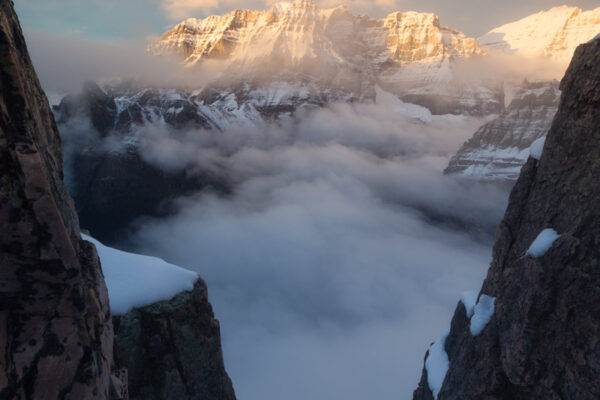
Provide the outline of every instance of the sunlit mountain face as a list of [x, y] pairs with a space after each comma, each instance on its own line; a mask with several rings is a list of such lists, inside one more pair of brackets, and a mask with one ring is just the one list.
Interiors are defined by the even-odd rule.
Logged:
[[237, 10], [223, 16], [209, 17], [203, 20], [188, 19], [163, 35], [150, 49], [155, 54], [174, 53], [180, 56], [186, 66], [191, 67], [211, 60], [221, 64], [223, 80], [253, 81], [262, 87], [281, 81], [290, 83], [289, 90], [297, 96], [328, 91], [343, 93], [346, 101], [374, 100], [376, 84], [393, 93], [424, 103], [430, 102], [432, 107], [443, 113], [469, 110], [466, 113], [491, 113], [499, 108], [499, 94], [482, 86], [476, 93], [468, 83], [458, 84], [459, 76], [455, 71], [457, 62], [483, 55], [484, 51], [477, 45], [474, 38], [469, 38], [460, 32], [440, 25], [439, 18], [433, 14], [410, 12], [395, 12], [380, 20], [355, 14], [342, 6], [331, 9], [319, 9], [314, 1], [275, 4], [269, 11], [257, 12]]
[[101, 242], [118, 248], [154, 256], [198, 273], [207, 282], [209, 295], [221, 327], [225, 364], [239, 399], [408, 399], [417, 385], [425, 349], [447, 329], [453, 310], [464, 291], [479, 289], [489, 266], [494, 233], [506, 209], [509, 191], [531, 153], [530, 146], [547, 135], [560, 101], [559, 82], [577, 46], [594, 38], [600, 31], [600, 8], [584, 11], [576, 7], [556, 7], [495, 28], [479, 38], [470, 37], [432, 13], [398, 11], [377, 19], [343, 6], [328, 8], [309, 0], [274, 4], [264, 11], [236, 10], [221, 15], [186, 19], [147, 43], [127, 44], [27, 33], [33, 60], [48, 91], [60, 93], [52, 108], [62, 137], [66, 182], [74, 198], [82, 227]]

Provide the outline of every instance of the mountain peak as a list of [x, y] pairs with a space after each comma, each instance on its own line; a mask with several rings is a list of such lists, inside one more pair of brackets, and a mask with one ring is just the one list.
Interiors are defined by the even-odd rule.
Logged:
[[279, 13], [283, 13], [292, 12], [296, 10], [306, 10], [315, 11], [319, 8], [314, 0], [297, 0], [292, 2], [282, 2], [276, 3], [271, 7], [271, 11]]
[[319, 9], [315, 0], [298, 0], [294, 2], [275, 3], [268, 11], [237, 10], [222, 16], [212, 16], [202, 20], [189, 19], [163, 35], [151, 49], [155, 54], [173, 52], [183, 57], [185, 64], [192, 65], [211, 58], [226, 59], [247, 67], [255, 60], [273, 61], [273, 57], [279, 58], [272, 65], [288, 66], [297, 64], [298, 60], [319, 60], [327, 64], [357, 65], [359, 59], [372, 59], [379, 65], [388, 61], [404, 65], [418, 61], [433, 62], [439, 65], [446, 56], [465, 57], [482, 53], [474, 40], [457, 31], [447, 28], [441, 28], [438, 16], [432, 13], [422, 13], [413, 11], [392, 13], [383, 19], [354, 15], [345, 8]]
[[315, 0], [297, 0], [293, 3], [304, 7], [312, 8], [315, 7], [316, 9], [317, 5]]
[[401, 23], [406, 26], [422, 26], [431, 25], [436, 27], [440, 27], [439, 18], [436, 14], [430, 13], [426, 13], [413, 11], [409, 11], [405, 12], [398, 11], [388, 15], [385, 21], [394, 20]]
[[577, 46], [590, 40], [600, 31], [600, 7], [586, 12], [579, 8], [563, 5], [531, 15], [514, 22], [509, 23], [493, 29], [479, 39], [479, 44], [487, 50], [527, 56], [541, 56], [563, 61], [566, 65], [571, 58]]

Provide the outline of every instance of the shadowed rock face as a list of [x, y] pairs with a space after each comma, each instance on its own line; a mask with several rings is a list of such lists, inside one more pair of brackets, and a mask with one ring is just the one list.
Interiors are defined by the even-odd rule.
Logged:
[[211, 305], [208, 301], [206, 285], [202, 280], [198, 280], [192, 291], [182, 293], [169, 301], [158, 302], [146, 307], [134, 310], [121, 317], [115, 317], [115, 352], [118, 363], [129, 370], [129, 398], [142, 400], [167, 399], [177, 400], [186, 399], [236, 400], [231, 381], [225, 371], [220, 341], [219, 323], [214, 317]]
[[[87, 83], [81, 93], [65, 97], [59, 106], [55, 106], [55, 113], [63, 138], [68, 166], [69, 188], [73, 196], [82, 227], [90, 231], [95, 238], [111, 245], [125, 242], [135, 220], [142, 217], [159, 217], [170, 215], [174, 210], [173, 201], [182, 196], [190, 195], [200, 190], [212, 190], [218, 193], [226, 193], [229, 189], [224, 179], [208, 171], [178, 172], [165, 171], [145, 161], [140, 153], [135, 136], [137, 131], [144, 132], [144, 124], [157, 123], [159, 119], [174, 130], [190, 125], [198, 129], [209, 129], [213, 127], [201, 114], [198, 105], [189, 99], [173, 93], [150, 89], [137, 90], [126, 84], [106, 92], [95, 83]], [[119, 150], [105, 148], [102, 140], [110, 140]]]
[[[512, 193], [505, 217], [498, 231], [491, 266], [480, 293], [496, 297], [494, 315], [481, 334], [473, 338], [469, 331], [469, 323], [462, 302], [458, 305], [445, 346], [451, 365], [437, 399], [574, 399], [583, 400], [600, 398], [600, 123], [600, 39], [579, 47], [561, 85], [562, 95], [556, 117], [548, 134], [542, 157], [539, 163], [530, 158], [522, 169], [520, 177]], [[544, 255], [538, 258], [524, 255], [540, 231], [552, 227], [561, 235]], [[433, 399], [427, 384], [427, 371], [424, 370], [422, 381], [413, 396], [416, 400]]]
[[[136, 151], [128, 151], [121, 154], [96, 154], [92, 152], [75, 155], [72, 160], [76, 174], [73, 175], [71, 188], [82, 227], [88, 230], [98, 239], [110, 245], [126, 242], [134, 221], [142, 217], [162, 217], [172, 214], [176, 209], [172, 202], [179, 197], [189, 195], [202, 189], [209, 190], [215, 188], [219, 183], [219, 178], [210, 174], [189, 175], [184, 172], [174, 173], [163, 171], [145, 162]], [[215, 183], [210, 186], [207, 182]]]
[[30, 60], [20, 26], [11, 1], [1, 1], [0, 6], [0, 224], [2, 228], [0, 236], [0, 399], [56, 399], [60, 398], [83, 399], [104, 399], [108, 397], [110, 366], [112, 358], [113, 331], [106, 287], [95, 248], [80, 239], [79, 225], [72, 201], [64, 188], [62, 172], [63, 163], [59, 137], [51, 111]]

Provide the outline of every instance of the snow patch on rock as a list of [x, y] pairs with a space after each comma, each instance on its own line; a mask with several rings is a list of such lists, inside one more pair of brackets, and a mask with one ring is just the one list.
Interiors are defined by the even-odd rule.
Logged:
[[484, 294], [482, 294], [479, 299], [473, 310], [473, 315], [471, 319], [470, 326], [470, 331], [473, 336], [478, 336], [484, 329], [487, 325], [491, 319], [494, 313], [495, 305], [494, 307], [495, 298]]
[[467, 315], [470, 319], [473, 316], [474, 308], [477, 302], [478, 293], [474, 291], [466, 291], [462, 293], [461, 297], [461, 301], [463, 304], [466, 310]]
[[123, 315], [134, 308], [146, 306], [158, 301], [168, 300], [184, 291], [192, 290], [195, 282], [200, 277], [196, 273], [168, 263], [158, 258], [130, 253], [111, 248], [86, 235], [82, 234], [82, 239], [89, 241], [95, 245], [100, 259], [108, 291], [112, 315]]
[[550, 248], [556, 239], [557, 239], [561, 236], [553, 229], [549, 228], [543, 230], [536, 238], [532, 243], [526, 253], [534, 258], [538, 258], [543, 256]]
[[445, 350], [445, 343], [450, 331], [448, 330], [443, 334], [441, 338], [430, 347], [428, 356], [425, 362], [425, 366], [427, 371], [427, 378], [429, 387], [433, 394], [433, 398], [437, 400], [438, 395], [443, 383], [449, 367], [449, 361], [448, 356]]
[[534, 141], [530, 147], [529, 152], [530, 150], [530, 156], [535, 159], [539, 161], [541, 158], [546, 138], [546, 136], [544, 136]]

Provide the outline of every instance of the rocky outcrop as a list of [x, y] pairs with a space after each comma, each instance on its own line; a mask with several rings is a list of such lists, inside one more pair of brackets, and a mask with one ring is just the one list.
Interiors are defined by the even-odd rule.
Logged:
[[[574, 399], [583, 400], [600, 398], [600, 209], [600, 81], [600, 39], [579, 47], [561, 84], [562, 97], [540, 161], [529, 158], [512, 193], [506, 214], [497, 233], [492, 263], [480, 293], [495, 297], [495, 312], [479, 336], [470, 334], [468, 318], [462, 303], [458, 305], [445, 346], [449, 361], [449, 368], [437, 399]], [[528, 250], [541, 231], [551, 227], [561, 235], [544, 253], [535, 257], [527, 254]], [[419, 387], [415, 392], [414, 399], [433, 399], [425, 371]]]
[[29, 57], [23, 35], [11, 1], [1, 1], [0, 6], [0, 223], [2, 227], [0, 238], [0, 399], [104, 399], [108, 398], [113, 339], [113, 331], [106, 287], [95, 248], [80, 238], [79, 225], [72, 201], [63, 185], [61, 143], [53, 116]]
[[115, 317], [115, 351], [117, 362], [127, 368], [129, 376], [129, 395], [131, 399], [147, 400], [160, 399], [187, 399], [236, 400], [231, 381], [225, 371], [220, 341], [219, 323], [214, 317], [211, 305], [208, 301], [206, 285], [198, 279], [192, 291], [182, 293], [169, 301], [159, 302], [143, 308], [136, 309], [120, 317]]
[[560, 92], [557, 81], [534, 83], [525, 81], [520, 88], [505, 111], [497, 118], [479, 128], [472, 138], [467, 141], [452, 158], [444, 172], [448, 174], [458, 174], [471, 178], [483, 180], [506, 180], [513, 181], [517, 179], [521, 168], [529, 156], [529, 148], [534, 141], [546, 135], [550, 127], [558, 106]]

